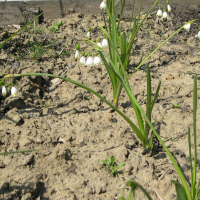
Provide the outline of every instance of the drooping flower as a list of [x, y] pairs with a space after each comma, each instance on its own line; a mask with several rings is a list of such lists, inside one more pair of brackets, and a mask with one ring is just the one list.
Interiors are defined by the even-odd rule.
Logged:
[[100, 40], [99, 38], [98, 41], [97, 45], [100, 47], [102, 47], [102, 43], [101, 45]]
[[86, 35], [88, 38], [89, 39], [90, 39], [90, 35], [91, 27], [90, 28], [89, 26], [88, 31]]
[[89, 53], [89, 56], [86, 61], [86, 65], [89, 66], [93, 66], [94, 64], [93, 58], [91, 57], [92, 55], [93, 54]]
[[89, 38], [90, 38], [90, 32], [87, 32], [86, 36]]
[[86, 65], [85, 54], [85, 50], [82, 54], [82, 57], [80, 58], [80, 62], [82, 65]]
[[6, 88], [5, 86], [2, 86], [2, 95], [5, 96], [6, 96], [7, 93]]
[[11, 89], [11, 93], [14, 97], [17, 93], [17, 89], [14, 87], [12, 87]]
[[105, 36], [102, 42], [102, 47], [108, 47], [108, 42]]
[[190, 28], [190, 23], [188, 23], [182, 27], [185, 29], [189, 32]]
[[200, 39], [200, 32], [199, 30], [197, 37]]
[[78, 43], [76, 46], [75, 59], [75, 60], [79, 58], [79, 53], [80, 45]]
[[157, 16], [161, 17], [162, 16], [162, 12], [159, 7], [159, 10], [157, 12]]
[[101, 10], [102, 9], [105, 9], [106, 7], [106, 3], [103, 1], [100, 5]]
[[101, 58], [97, 56], [97, 53], [95, 53], [94, 64], [95, 65], [97, 65], [101, 63]]
[[165, 10], [163, 13], [163, 17], [164, 19], [167, 18], [167, 12]]
[[171, 8], [169, 4], [168, 3], [167, 8], [168, 12], [171, 12]]
[[79, 57], [79, 52], [80, 51], [76, 50], [75, 55], [75, 59], [78, 59]]

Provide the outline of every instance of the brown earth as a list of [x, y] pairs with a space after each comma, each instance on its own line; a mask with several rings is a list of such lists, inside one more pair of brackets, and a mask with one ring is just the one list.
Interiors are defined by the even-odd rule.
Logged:
[[[140, 142], [129, 126], [116, 112], [112, 112], [108, 106], [92, 94], [68, 82], [62, 82], [56, 85], [55, 80], [47, 77], [19, 77], [14, 80], [18, 93], [14, 98], [8, 91], [7, 97], [0, 96], [0, 142], [1, 152], [7, 152], [19, 150], [38, 149], [44, 150], [29, 153], [8, 155], [0, 157], [0, 199], [20, 199], [24, 200], [33, 199], [50, 199], [54, 200], [61, 199], [115, 199], [119, 198], [125, 182], [131, 179], [137, 181], [149, 192], [153, 199], [159, 199], [159, 195], [163, 200], [176, 199], [175, 187], [170, 180], [180, 180], [170, 160], [160, 144], [155, 139], [153, 152], [145, 154]], [[65, 18], [46, 21], [38, 27], [30, 26], [6, 43], [1, 50], [0, 59], [1, 73], [49, 73], [57, 75], [64, 73], [64, 76], [89, 86], [112, 103], [112, 87], [105, 68], [103, 64], [92, 67], [86, 67], [74, 60], [75, 45], [86, 36], [87, 28], [92, 26], [91, 40], [97, 43], [97, 38], [104, 38], [99, 29], [95, 28], [99, 23], [103, 24], [99, 9], [96, 15], [70, 12]], [[177, 159], [185, 175], [190, 179], [190, 167], [189, 169], [187, 134], [188, 126], [192, 127], [193, 77], [196, 73], [199, 86], [200, 64], [200, 40], [194, 36], [197, 34], [197, 26], [193, 25], [189, 34], [183, 30], [171, 39], [150, 57], [148, 61], [151, 72], [153, 94], [160, 79], [162, 83], [158, 99], [155, 105], [152, 116], [153, 123], [157, 118], [156, 129], [169, 149]], [[200, 6], [172, 6], [172, 13], [167, 22], [156, 23], [156, 7], [141, 28], [136, 38], [131, 55], [131, 60], [128, 73], [132, 72], [146, 56], [150, 53], [170, 35], [186, 22], [193, 19], [200, 19]], [[130, 85], [133, 93], [144, 110], [146, 106], [146, 77], [145, 64], [130, 78]], [[119, 109], [136, 124], [136, 117], [127, 96], [123, 90], [119, 103]], [[105, 168], [99, 160], [107, 160], [110, 156], [115, 156], [117, 164], [126, 162], [118, 171], [118, 176], [114, 177]], [[3, 41], [16, 31], [12, 26], [5, 26], [0, 32], [0, 41]], [[58, 33], [53, 33], [48, 29], [61, 19], [63, 24]], [[124, 18], [122, 22], [124, 31], [128, 30], [129, 23], [128, 18]], [[198, 153], [200, 153], [200, 130], [197, 125], [197, 132]], [[145, 199], [144, 195], [138, 191], [135, 199]], [[82, 50], [86, 48], [88, 44], [84, 42], [80, 44]], [[55, 41], [59, 37], [52, 47], [42, 47]], [[200, 95], [198, 86], [198, 107], [200, 106]], [[200, 116], [199, 107], [197, 113], [197, 124]], [[34, 54], [38, 47], [41, 55]], [[196, 178], [200, 178], [199, 167]], [[179, 105], [178, 109], [173, 107], [173, 105]], [[42, 33], [41, 28], [46, 28]]]

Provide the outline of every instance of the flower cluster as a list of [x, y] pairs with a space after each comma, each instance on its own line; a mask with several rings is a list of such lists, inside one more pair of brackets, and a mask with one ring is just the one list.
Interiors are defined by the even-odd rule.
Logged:
[[[11, 93], [14, 97], [17, 93], [17, 89], [14, 87], [12, 87], [11, 89]], [[7, 91], [5, 86], [2, 86], [2, 95], [5, 96], [7, 95]]]
[[[88, 66], [92, 66], [97, 65], [102, 63], [101, 58], [97, 56], [97, 53], [95, 53], [95, 56], [93, 60], [92, 55], [90, 51], [89, 56], [86, 60], [85, 55], [85, 51], [82, 52], [82, 58], [81, 56], [80, 61], [81, 65]], [[98, 41], [97, 46], [99, 46], [101, 48], [108, 47], [108, 40], [106, 38], [105, 36], [104, 38], [101, 43], [99, 38]], [[79, 52], [80, 46], [78, 43], [76, 46], [75, 56], [75, 60], [79, 58]]]
[[85, 65], [88, 66], [92, 66], [97, 65], [101, 63], [102, 63], [101, 60], [101, 58], [97, 56], [97, 53], [95, 53], [95, 56], [93, 60], [92, 55], [90, 51], [89, 56], [86, 61], [85, 56], [85, 51], [84, 53], [83, 51], [82, 56], [80, 59], [80, 63], [85, 66]]
[[[167, 19], [168, 15], [167, 16], [166, 8], [164, 8], [164, 12], [163, 13], [161, 9], [160, 8], [160, 7], [159, 5], [159, 10], [157, 12], [157, 16], [159, 17], [163, 17], [163, 19]], [[167, 3], [167, 8], [168, 12], [171, 12], [171, 5], [170, 7], [168, 0]]]

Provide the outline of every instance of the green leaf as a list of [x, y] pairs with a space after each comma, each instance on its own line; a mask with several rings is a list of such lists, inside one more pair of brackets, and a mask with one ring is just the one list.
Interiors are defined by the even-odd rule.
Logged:
[[125, 165], [125, 163], [121, 163], [114, 167], [115, 170], [118, 170], [120, 167]]
[[137, 187], [138, 188], [142, 190], [142, 191], [146, 196], [149, 200], [153, 200], [152, 199], [148, 193], [140, 184], [133, 180], [128, 180], [130, 181], [127, 181], [124, 187], [128, 187], [127, 186], [131, 187], [131, 192], [130, 190], [129, 197], [126, 199], [130, 200], [128, 199], [132, 200], [132, 194], [134, 194]]
[[0, 155], [5, 155], [19, 153], [23, 153], [36, 151], [45, 150], [43, 149], [37, 149], [33, 150], [26, 150], [18, 151], [8, 152], [0, 153]]
[[115, 157], [113, 155], [111, 158], [111, 165], [113, 166], [115, 162]]
[[175, 186], [178, 200], [188, 200], [186, 192], [184, 188], [179, 182], [172, 180], [171, 181]]
[[107, 165], [107, 161], [103, 160], [100, 160], [100, 162], [101, 162], [106, 165]]
[[56, 23], [55, 26], [59, 27], [62, 26], [62, 21], [60, 21]]
[[112, 158], [111, 156], [108, 160], [108, 163], [111, 167], [112, 165]]
[[123, 197], [119, 197], [121, 198], [118, 198], [118, 200], [127, 200]]
[[115, 175], [116, 177], [117, 171], [113, 169], [111, 172], [111, 173], [114, 177]]

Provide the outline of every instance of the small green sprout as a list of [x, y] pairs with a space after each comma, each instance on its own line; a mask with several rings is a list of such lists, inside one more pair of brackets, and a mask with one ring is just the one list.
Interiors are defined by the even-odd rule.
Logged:
[[87, 95], [83, 98], [85, 98], [85, 100], [89, 100], [91, 98]]
[[191, 71], [187, 71], [187, 74], [191, 75], [195, 73]]
[[89, 22], [91, 22], [91, 19], [89, 18], [86, 20]]
[[179, 108], [180, 106], [181, 105], [177, 104], [176, 105], [172, 103], [171, 103], [174, 109], [175, 108]]
[[49, 29], [49, 30], [55, 33], [57, 33], [59, 28], [62, 27], [62, 21], [57, 22], [52, 28]]
[[99, 161], [102, 162], [105, 166], [106, 164], [106, 167], [111, 173], [114, 177], [117, 175], [117, 171], [121, 166], [125, 165], [125, 163], [121, 163], [116, 166], [114, 166], [115, 164], [115, 158], [116, 157], [112, 156], [107, 160], [109, 161], [101, 160]]

